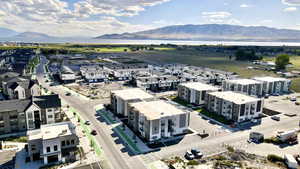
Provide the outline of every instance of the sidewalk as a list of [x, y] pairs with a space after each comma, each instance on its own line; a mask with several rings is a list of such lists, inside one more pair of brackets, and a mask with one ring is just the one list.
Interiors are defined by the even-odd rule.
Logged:
[[118, 117], [112, 116], [114, 115], [110, 112], [106, 111], [103, 109], [103, 105], [97, 105], [96, 107], [95, 105], [96, 112], [102, 116], [110, 125], [109, 127], [116, 132], [125, 143], [135, 154], [139, 154], [148, 152], [154, 150], [150, 148], [137, 136], [135, 136], [135, 133], [125, 125], [125, 129], [123, 129], [122, 122]]

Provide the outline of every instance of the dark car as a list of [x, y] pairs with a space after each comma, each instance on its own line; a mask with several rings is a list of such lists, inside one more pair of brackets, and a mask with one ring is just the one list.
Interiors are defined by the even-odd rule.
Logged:
[[71, 94], [72, 93], [68, 92], [64, 95], [69, 96], [71, 96]]
[[194, 158], [202, 158], [203, 157], [203, 153], [199, 150], [195, 149], [191, 149], [191, 153], [196, 157]]
[[86, 121], [85, 124], [86, 125], [90, 125], [91, 124], [90, 121]]
[[185, 154], [185, 158], [188, 160], [192, 160], [196, 157], [193, 155], [194, 154], [189, 151], [188, 150]]
[[278, 116], [271, 116], [271, 120], [272, 119], [276, 121], [280, 121], [280, 117]]
[[96, 130], [92, 130], [91, 133], [93, 135], [97, 135], [97, 131]]

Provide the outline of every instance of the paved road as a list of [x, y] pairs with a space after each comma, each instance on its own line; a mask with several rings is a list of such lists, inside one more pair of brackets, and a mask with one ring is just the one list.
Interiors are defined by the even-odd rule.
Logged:
[[[45, 58], [41, 58], [41, 64], [37, 68], [37, 78], [40, 84], [44, 87], [49, 89], [49, 90], [59, 94], [62, 99], [67, 102], [67, 104], [74, 108], [80, 112], [82, 117], [90, 121], [92, 126], [97, 131], [98, 135], [95, 137], [99, 144], [101, 145], [107, 159], [110, 163], [112, 168], [117, 169], [140, 169], [147, 168], [141, 160], [139, 156], [130, 156], [128, 152], [130, 150], [121, 144], [115, 144], [115, 138], [111, 136], [113, 134], [111, 129], [107, 127], [105, 123], [99, 122], [95, 117], [95, 113], [94, 106], [97, 104], [101, 104], [101, 102], [89, 101], [80, 97], [75, 95], [69, 96], [65, 96], [65, 93], [61, 86], [54, 86], [50, 87], [49, 85], [45, 83], [44, 74], [44, 65], [47, 61]], [[126, 152], [120, 152], [124, 150]]]

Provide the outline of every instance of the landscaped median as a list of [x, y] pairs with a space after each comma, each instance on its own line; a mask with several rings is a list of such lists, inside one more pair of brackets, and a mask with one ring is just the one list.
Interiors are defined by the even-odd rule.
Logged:
[[[141, 154], [142, 152], [136, 144], [134, 140], [129, 136], [127, 135], [123, 129], [123, 127], [119, 125], [119, 126], [114, 127], [113, 130], [121, 137], [123, 141], [127, 143], [131, 150], [135, 152], [137, 154]], [[117, 122], [118, 121], [114, 119], [110, 113], [102, 110], [96, 110], [96, 112], [100, 114], [109, 124], [113, 124]]]
[[76, 114], [76, 118], [79, 122], [80, 120], [80, 125], [81, 127], [84, 131], [90, 142], [90, 146], [94, 149], [96, 154], [100, 157], [102, 154], [102, 149], [101, 147], [95, 139], [91, 134], [91, 130], [92, 131], [88, 126], [84, 124], [84, 120], [83, 119], [77, 111], [73, 108], [69, 108], [70, 111]]

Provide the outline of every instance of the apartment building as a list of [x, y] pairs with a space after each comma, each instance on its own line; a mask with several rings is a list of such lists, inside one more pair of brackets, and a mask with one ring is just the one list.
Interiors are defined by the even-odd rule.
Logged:
[[3, 94], [7, 96], [9, 100], [10, 99], [28, 99], [32, 97], [33, 96], [37, 96], [41, 95], [41, 91], [39, 85], [34, 81], [26, 78], [20, 77], [11, 77], [13, 78], [8, 78], [3, 80], [2, 82]]
[[247, 95], [261, 97], [263, 96], [263, 83], [260, 81], [255, 80], [251, 79], [235, 79], [231, 80], [226, 80], [222, 82], [222, 87], [224, 91], [232, 91], [245, 94]]
[[73, 159], [76, 159], [75, 154], [76, 149], [79, 144], [79, 139], [76, 134], [75, 127], [71, 122], [64, 122], [52, 124], [42, 125], [40, 129], [32, 130], [27, 133], [28, 141], [28, 155], [31, 161], [41, 160], [42, 158], [44, 164], [63, 162], [67, 162]]
[[155, 92], [164, 91], [177, 90], [177, 88], [179, 84], [187, 81], [187, 79], [179, 76], [165, 75], [158, 76], [154, 75], [155, 76], [145, 77], [139, 77], [135, 78], [135, 80], [136, 86], [145, 90], [149, 90]]
[[190, 118], [189, 113], [179, 109], [172, 105], [164, 101], [158, 100], [154, 101], [145, 101], [133, 103], [130, 103], [128, 109], [129, 114], [128, 119], [128, 124], [133, 130], [133, 131], [137, 133], [149, 143], [160, 141], [162, 139], [170, 138], [174, 136], [186, 133], [188, 129], [189, 125]]
[[208, 95], [206, 107], [208, 111], [215, 113], [235, 122], [241, 122], [255, 118], [260, 116], [262, 112], [263, 106], [263, 99], [259, 98], [252, 97], [244, 94], [232, 92], [233, 91], [225, 91], [223, 92], [214, 92], [208, 93]]
[[114, 113], [118, 115], [125, 116], [125, 117], [128, 116], [127, 109], [128, 109], [128, 105], [129, 103], [138, 102], [147, 99], [153, 99], [154, 97], [146, 92], [138, 88], [131, 88], [133, 89], [128, 89], [113, 91], [111, 93], [111, 107]]
[[58, 95], [50, 95], [48, 96], [37, 96], [32, 99], [18, 100], [8, 100], [0, 102], [0, 135], [9, 133], [18, 132], [35, 129], [40, 128], [41, 125], [54, 123], [62, 121], [61, 112], [61, 102]]
[[262, 91], [263, 95], [270, 94], [270, 95], [275, 94], [279, 94], [286, 93], [290, 91], [291, 81], [291, 80], [283, 78], [273, 77], [256, 77], [252, 79], [259, 81], [263, 83], [262, 87]]
[[83, 78], [87, 81], [91, 83], [96, 82], [103, 82], [109, 80], [109, 71], [105, 69], [101, 66], [96, 65], [94, 66], [81, 66], [80, 69], [81, 74]]
[[189, 103], [199, 105], [204, 105], [206, 102], [207, 94], [210, 92], [218, 91], [219, 89], [220, 88], [210, 85], [199, 82], [191, 82], [189, 83], [183, 83], [178, 86], [178, 97], [183, 100], [184, 100]]

